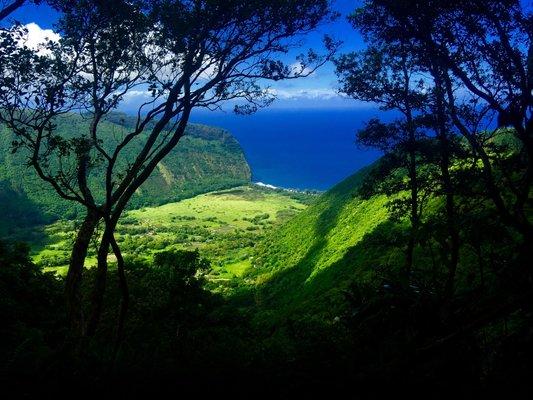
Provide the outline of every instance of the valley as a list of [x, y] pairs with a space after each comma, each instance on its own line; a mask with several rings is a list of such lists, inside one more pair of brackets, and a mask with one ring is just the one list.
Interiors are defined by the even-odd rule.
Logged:
[[[145, 207], [128, 211], [119, 224], [117, 231], [117, 240], [125, 257], [151, 260], [154, 253], [181, 249], [194, 251], [198, 249], [202, 255], [211, 261], [210, 280], [222, 282], [242, 275], [253, 263], [253, 252], [256, 245], [272, 228], [279, 225], [293, 217], [306, 208], [307, 204], [315, 200], [316, 195], [269, 189], [255, 185], [248, 185], [220, 191], [211, 192], [177, 202], [165, 204], [157, 207]], [[76, 221], [61, 220], [35, 229], [19, 231], [17, 236], [24, 238], [33, 237], [32, 256], [34, 261], [48, 271], [54, 271], [61, 275], [65, 274], [75, 233]], [[86, 267], [96, 266], [95, 249], [90, 247]], [[110, 254], [110, 261], [114, 261], [114, 256]]]
[[314, 398], [388, 398], [405, 396], [429, 398], [489, 398], [496, 393], [533, 393], [533, 8], [518, 0], [364, 0], [356, 3], [333, 0], [113, 0], [1, 0], [0, 7], [0, 381], [4, 398], [190, 398], [209, 396], [285, 399]]

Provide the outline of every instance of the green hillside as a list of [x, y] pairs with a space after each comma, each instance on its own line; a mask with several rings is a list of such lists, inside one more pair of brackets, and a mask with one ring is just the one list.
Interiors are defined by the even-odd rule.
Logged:
[[[251, 173], [239, 143], [227, 132], [217, 128], [194, 124], [189, 126], [186, 135], [172, 152], [162, 161], [149, 179], [132, 198], [130, 205], [134, 208], [177, 201], [202, 193], [246, 184], [250, 181]], [[32, 169], [25, 166], [25, 154], [21, 151], [13, 154], [10, 149], [14, 136], [5, 128], [0, 128], [0, 199], [3, 206], [10, 211], [0, 215], [0, 235], [4, 235], [14, 228], [34, 224], [51, 222], [59, 217], [74, 218], [79, 210], [75, 204], [63, 201], [46, 185], [36, 177]], [[103, 139], [103, 147], [112, 147], [117, 137], [124, 134], [133, 122], [131, 117], [120, 114], [114, 114], [101, 124], [99, 134]], [[64, 137], [77, 136], [87, 128], [88, 121], [79, 115], [68, 115], [56, 121], [59, 133]], [[97, 166], [91, 173], [89, 185], [98, 198], [102, 196], [101, 175], [102, 171]], [[119, 160], [118, 168], [125, 166], [135, 156], [141, 141], [133, 142], [125, 148], [125, 155]]]
[[[318, 198], [315, 203], [286, 223], [271, 232], [256, 248], [254, 267], [248, 270], [245, 278], [255, 281], [255, 301], [264, 318], [273, 318], [273, 323], [283, 323], [288, 318], [304, 319], [308, 318], [332, 322], [339, 316], [350, 312], [349, 304], [355, 292], [357, 296], [373, 298], [392, 282], [397, 282], [399, 273], [404, 269], [405, 247], [409, 233], [408, 220], [394, 221], [390, 218], [387, 203], [392, 199], [382, 195], [364, 199], [359, 196], [359, 189], [372, 165], [351, 176]], [[497, 252], [504, 259], [515, 257], [513, 245], [515, 238], [501, 228], [491, 204], [476, 204], [484, 210], [461, 216], [462, 234], [469, 235], [473, 226], [482, 230], [470, 244], [461, 247], [456, 279], [457, 295], [468, 296], [472, 282], [497, 282], [497, 278], [486, 272], [479, 265], [480, 247], [488, 246], [486, 251]], [[437, 266], [444, 253], [438, 249], [438, 237], [443, 231], [443, 215], [444, 203], [442, 198], [434, 197], [427, 200], [420, 242], [415, 248], [414, 280], [422, 286], [445, 280], [446, 270]], [[490, 232], [496, 232], [502, 238], [495, 243]], [[466, 200], [458, 197], [458, 202]]]
[[[354, 194], [366, 173], [365, 169], [345, 180], [323, 195], [310, 207], [270, 234], [257, 248], [255, 268], [248, 275], [258, 283], [258, 304], [265, 308], [284, 309], [288, 312], [305, 310], [310, 313], [325, 312], [333, 316], [338, 312], [342, 291], [353, 281], [355, 272], [362, 273], [361, 265], [376, 259], [371, 247], [361, 244], [379, 226], [387, 223], [387, 211], [384, 206], [386, 199], [382, 196], [363, 201]], [[361, 276], [357, 279], [365, 279]]]

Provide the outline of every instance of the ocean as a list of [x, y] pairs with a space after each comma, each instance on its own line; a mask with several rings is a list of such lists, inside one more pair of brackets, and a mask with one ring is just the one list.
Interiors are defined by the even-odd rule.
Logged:
[[324, 109], [286, 110], [274, 109], [263, 110], [249, 116], [242, 116], [217, 112], [209, 113], [205, 112], [194, 114], [190, 121], [220, 127], [231, 132], [240, 143], [252, 170], [252, 180], [278, 187], [300, 189], [327, 190], [361, 168], [370, 164], [381, 156], [377, 150], [360, 148], [355, 142], [356, 130], [372, 117], [383, 116], [382, 112], [376, 109]]

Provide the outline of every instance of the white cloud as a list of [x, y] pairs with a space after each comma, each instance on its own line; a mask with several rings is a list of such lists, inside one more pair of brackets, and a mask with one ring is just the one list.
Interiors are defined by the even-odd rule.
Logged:
[[151, 98], [151, 93], [147, 90], [129, 90], [122, 98], [126, 101], [145, 100]]
[[342, 97], [333, 89], [329, 88], [316, 88], [314, 89], [270, 89], [270, 92], [279, 99], [288, 100], [308, 99], [311, 100], [329, 100]]
[[56, 42], [60, 40], [60, 35], [52, 30], [50, 29], [43, 29], [37, 24], [32, 22], [24, 25], [28, 32], [25, 39], [24, 44], [32, 49], [37, 49], [41, 44], [45, 43], [50, 40]]
[[309, 75], [313, 75], [317, 72], [312, 72], [311, 68], [307, 67], [306, 67], [300, 62], [296, 62], [290, 65], [290, 70], [295, 74]]

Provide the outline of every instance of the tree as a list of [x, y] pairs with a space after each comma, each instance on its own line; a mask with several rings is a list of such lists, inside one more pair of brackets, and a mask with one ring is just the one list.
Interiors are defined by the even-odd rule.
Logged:
[[[0, 3], [0, 22], [7, 18], [17, 10], [29, 2], [26, 0], [2, 0]], [[40, 0], [33, 0], [32, 2], [36, 4], [42, 3]]]
[[[62, 15], [58, 28], [62, 39], [57, 43], [49, 42], [37, 50], [20, 46], [16, 35], [9, 35], [8, 62], [4, 64], [0, 86], [8, 88], [0, 98], [0, 119], [17, 134], [15, 148], [28, 151], [30, 164], [41, 178], [52, 186], [61, 197], [82, 204], [87, 212], [73, 247], [66, 285], [71, 320], [81, 333], [93, 334], [98, 324], [106, 282], [108, 253], [110, 245], [117, 256], [121, 287], [126, 287], [123, 262], [114, 234], [117, 223], [132, 196], [150, 175], [159, 162], [175, 147], [183, 136], [192, 110], [196, 108], [215, 109], [230, 101], [236, 102], [235, 112], [250, 113], [271, 103], [274, 99], [265, 82], [305, 77], [330, 58], [337, 44], [326, 37], [326, 55], [320, 56], [312, 51], [297, 58], [300, 66], [290, 67], [281, 57], [296, 46], [299, 36], [313, 30], [330, 15], [328, 0], [312, 0], [297, 2], [285, 0], [259, 1], [177, 0], [104, 2], [86, 0], [77, 2], [59, 1], [57, 6]], [[111, 138], [100, 137], [98, 126], [126, 97], [141, 91], [152, 96], [138, 108], [136, 126]], [[105, 223], [98, 250], [98, 266], [89, 316], [84, 324], [79, 287], [88, 245], [99, 220]], [[57, 137], [53, 122], [68, 112], [79, 112], [91, 121], [88, 132], [72, 132], [72, 137]], [[87, 176], [103, 170], [100, 187], [90, 187]], [[134, 159], [124, 159], [123, 150], [128, 146], [138, 149]], [[127, 307], [127, 291], [124, 290], [123, 308]]]
[[[386, 124], [376, 119], [370, 121], [358, 134], [358, 142], [366, 146], [377, 148], [386, 154], [369, 178], [374, 182], [383, 181], [385, 176], [393, 176], [396, 169], [407, 169], [408, 181], [406, 185], [400, 177], [393, 185], [389, 179], [382, 187], [382, 191], [389, 195], [397, 194], [405, 190], [409, 192], [408, 200], [395, 199], [391, 205], [399, 215], [408, 213], [411, 226], [406, 252], [406, 258], [404, 276], [407, 287], [413, 264], [413, 254], [419, 228], [422, 206], [420, 196], [425, 197], [423, 183], [417, 168], [420, 161], [420, 140], [423, 136], [417, 116], [427, 99], [424, 89], [424, 82], [419, 75], [420, 70], [404, 46], [394, 47], [371, 42], [368, 48], [361, 52], [344, 55], [336, 60], [337, 73], [341, 79], [341, 91], [353, 98], [379, 104], [383, 111], [397, 110], [402, 114], [402, 118]], [[352, 23], [357, 27], [358, 23], [356, 18], [352, 18]]]
[[[461, 163], [463, 169], [466, 158], [474, 167], [469, 172], [476, 175], [475, 169], [480, 170], [483, 185], [472, 185], [471, 189], [479, 191], [468, 195], [491, 199], [499, 216], [509, 229], [521, 235], [523, 244], [519, 250], [521, 261], [522, 281], [533, 283], [533, 272], [528, 265], [531, 258], [532, 225], [525, 211], [530, 199], [532, 168], [532, 146], [533, 130], [531, 61], [533, 54], [531, 42], [531, 13], [517, 0], [484, 0], [479, 2], [418, 0], [399, 2], [384, 0], [367, 0], [352, 17], [367, 39], [374, 43], [385, 43], [392, 48], [404, 48], [422, 73], [430, 76], [427, 129], [433, 129], [439, 145], [440, 188], [445, 198], [445, 212], [449, 243], [442, 243], [447, 249], [445, 256], [448, 274], [443, 290], [444, 315], [453, 295], [460, 248], [460, 235], [457, 196], [458, 184], [453, 175], [462, 174], [454, 165], [458, 166], [457, 152], [464, 152], [457, 144], [456, 136], [463, 136], [471, 149]], [[513, 140], [504, 140], [505, 144], [498, 143], [502, 135], [510, 136]]]
[[[358, 18], [364, 21], [369, 33], [377, 39], [393, 44], [410, 41], [412, 50], [427, 67], [430, 62], [439, 67], [447, 111], [456, 131], [464, 136], [481, 162], [487, 192], [505, 223], [524, 237], [524, 242], [530, 242], [532, 237], [532, 227], [525, 213], [525, 206], [528, 201], [532, 177], [533, 139], [533, 123], [531, 109], [533, 102], [531, 91], [533, 84], [531, 62], [533, 56], [531, 14], [518, 0], [487, 0], [472, 2], [456, 0], [443, 2], [431, 0], [411, 0], [403, 2], [384, 0], [368, 1], [358, 11]], [[498, 127], [511, 127], [520, 149], [515, 152], [513, 180], [498, 180], [495, 162], [487, 148], [487, 132], [497, 118]]]
[[441, 76], [441, 71], [435, 66], [430, 64], [429, 70], [433, 79], [433, 87], [430, 104], [430, 122], [429, 127], [433, 127], [438, 145], [438, 162], [440, 174], [441, 191], [445, 199], [446, 228], [449, 236], [449, 243], [445, 243], [446, 253], [444, 256], [448, 271], [448, 276], [444, 285], [443, 296], [444, 303], [443, 313], [446, 320], [449, 307], [454, 291], [454, 285], [459, 259], [460, 243], [456, 204], [456, 190], [451, 171], [453, 163], [454, 149], [453, 150], [454, 138], [450, 133], [450, 125], [445, 103], [445, 91]]
[[36, 353], [49, 351], [50, 343], [45, 339], [47, 331], [56, 329], [64, 324], [64, 317], [62, 297], [62, 279], [51, 273], [45, 273], [37, 266], [31, 262], [29, 246], [19, 243], [9, 243], [0, 241], [0, 315], [2, 319], [0, 351], [2, 355], [2, 370], [17, 368], [17, 364], [22, 362], [25, 368], [30, 366], [23, 362], [35, 358]]

